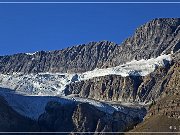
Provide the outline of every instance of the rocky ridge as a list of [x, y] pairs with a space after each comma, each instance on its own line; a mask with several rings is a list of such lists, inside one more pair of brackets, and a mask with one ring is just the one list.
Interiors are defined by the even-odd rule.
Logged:
[[42, 51], [31, 54], [17, 54], [9, 56], [0, 56], [0, 73], [10, 73], [17, 72], [28, 73], [51, 72], [59, 72], [63, 73], [68, 72], [83, 72], [92, 70], [96, 68], [105, 68], [119, 65], [131, 60], [136, 59], [138, 60], [143, 59], [147, 59], [160, 56], [160, 54], [164, 54], [175, 53], [180, 47], [179, 37], [180, 27], [180, 18], [162, 18], [158, 19], [155, 19], [141, 26], [136, 30], [134, 35], [126, 40], [120, 45], [108, 41], [92, 42], [85, 44], [77, 46], [70, 47], [66, 49], [57, 51], [46, 52]]

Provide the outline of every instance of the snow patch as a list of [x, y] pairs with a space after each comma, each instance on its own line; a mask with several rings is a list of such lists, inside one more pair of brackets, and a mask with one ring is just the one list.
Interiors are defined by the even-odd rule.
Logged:
[[30, 55], [31, 56], [36, 54], [38, 52], [33, 52], [35, 53], [25, 53], [26, 55]]

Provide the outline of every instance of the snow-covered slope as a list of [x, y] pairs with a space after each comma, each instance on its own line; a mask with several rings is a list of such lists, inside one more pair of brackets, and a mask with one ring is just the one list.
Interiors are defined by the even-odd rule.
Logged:
[[12, 75], [0, 75], [0, 87], [7, 88], [11, 89], [16, 90], [21, 93], [24, 93], [28, 95], [41, 95], [46, 96], [62, 94], [64, 89], [65, 89], [65, 86], [71, 82], [72, 82], [71, 80], [73, 77], [73, 75], [63, 74], [52, 74], [48, 73], [32, 74], [28, 74], [24, 75], [19, 73], [16, 73]]
[[10, 106], [16, 111], [22, 115], [37, 120], [39, 116], [43, 113], [44, 113], [46, 104], [50, 101], [54, 101], [59, 102], [62, 104], [74, 104], [74, 105], [79, 102], [86, 103], [88, 103], [96, 107], [96, 108], [109, 114], [111, 114], [115, 111], [120, 111], [132, 117], [138, 117], [143, 118], [145, 114], [145, 110], [141, 106], [131, 107], [119, 105], [113, 105], [106, 103], [89, 99], [80, 98], [76, 97], [71, 98], [65, 97], [47, 96], [30, 96], [19, 94], [12, 90], [8, 89], [0, 88], [0, 96], [3, 96]]
[[38, 52], [33, 52], [35, 53], [24, 53], [27, 55], [34, 55]]
[[134, 60], [125, 64], [115, 67], [103, 69], [95, 69], [95, 70], [82, 73], [69, 74], [67, 73], [48, 73], [28, 74], [15, 73], [12, 75], [4, 74], [0, 74], [0, 87], [7, 88], [15, 90], [20, 93], [23, 93], [29, 95], [39, 95], [44, 96], [48, 95], [49, 96], [64, 95], [64, 90], [68, 84], [89, 79], [96, 77], [104, 76], [109, 75], [119, 75], [124, 77], [127, 76], [144, 76], [151, 73], [152, 72], [158, 67], [156, 66], [165, 66], [169, 63], [171, 62], [171, 56], [169, 55], [162, 55], [156, 58], [152, 58], [147, 60], [142, 60], [138, 61]]
[[115, 67], [103, 69], [94, 69], [96, 70], [86, 72], [80, 75], [80, 80], [89, 79], [93, 78], [91, 77], [96, 77], [108, 75], [114, 74], [115, 75], [119, 75], [124, 77], [129, 76], [146, 76], [146, 75], [151, 73], [152, 72], [159, 66], [163, 66], [163, 67], [167, 65], [172, 60], [170, 55], [162, 55], [156, 58], [153, 58], [146, 60], [143, 59], [138, 61], [136, 60], [134, 60], [125, 64]]

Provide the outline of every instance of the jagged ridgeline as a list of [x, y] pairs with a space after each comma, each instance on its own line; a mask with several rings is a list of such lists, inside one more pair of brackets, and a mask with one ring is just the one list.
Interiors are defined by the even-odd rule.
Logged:
[[175, 53], [180, 47], [179, 37], [180, 23], [180, 18], [163, 18], [159, 19], [155, 19], [141, 26], [136, 30], [134, 35], [126, 40], [120, 45], [107, 41], [93, 42], [87, 43], [89, 44], [84, 44], [77, 46], [70, 47], [66, 49], [56, 51], [52, 51], [48, 52], [42, 51], [31, 54], [26, 54], [22, 53], [8, 56], [0, 56], [0, 73], [10, 73], [17, 72], [28, 73], [51, 72], [59, 72], [63, 73], [68, 72], [74, 73], [75, 72], [83, 72], [95, 69], [96, 68], [105, 68], [119, 65], [134, 59], [138, 60], [143, 59], [147, 59], [161, 55], [162, 53], [164, 54]]

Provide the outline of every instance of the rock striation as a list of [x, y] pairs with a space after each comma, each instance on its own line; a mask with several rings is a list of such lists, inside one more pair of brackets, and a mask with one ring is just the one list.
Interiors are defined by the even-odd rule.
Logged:
[[146, 76], [130, 76], [124, 77], [116, 75], [111, 75], [100, 77], [94, 78], [87, 80], [83, 80], [85, 81], [71, 83], [66, 87], [65, 92], [66, 95], [74, 94], [74, 95], [86, 98], [90, 98], [98, 100], [113, 101], [134, 102], [150, 102], [159, 98], [159, 96], [163, 93], [165, 88], [167, 84], [167, 82], [166, 82], [168, 78], [164, 78], [166, 75], [170, 67], [170, 65], [166, 67], [160, 67], [150, 74]]
[[[112, 114], [108, 114], [99, 110], [95, 107], [89, 104], [85, 103], [79, 103], [75, 106], [70, 105], [66, 106], [64, 106], [56, 102], [51, 101], [53, 102], [49, 102], [46, 106], [46, 112], [41, 115], [38, 120], [38, 121], [41, 131], [62, 132], [122, 132], [132, 128], [140, 122], [143, 120], [139, 117], [131, 117], [128, 115], [122, 112], [116, 111]], [[97, 134], [95, 133], [90, 133], [93, 134]]]

